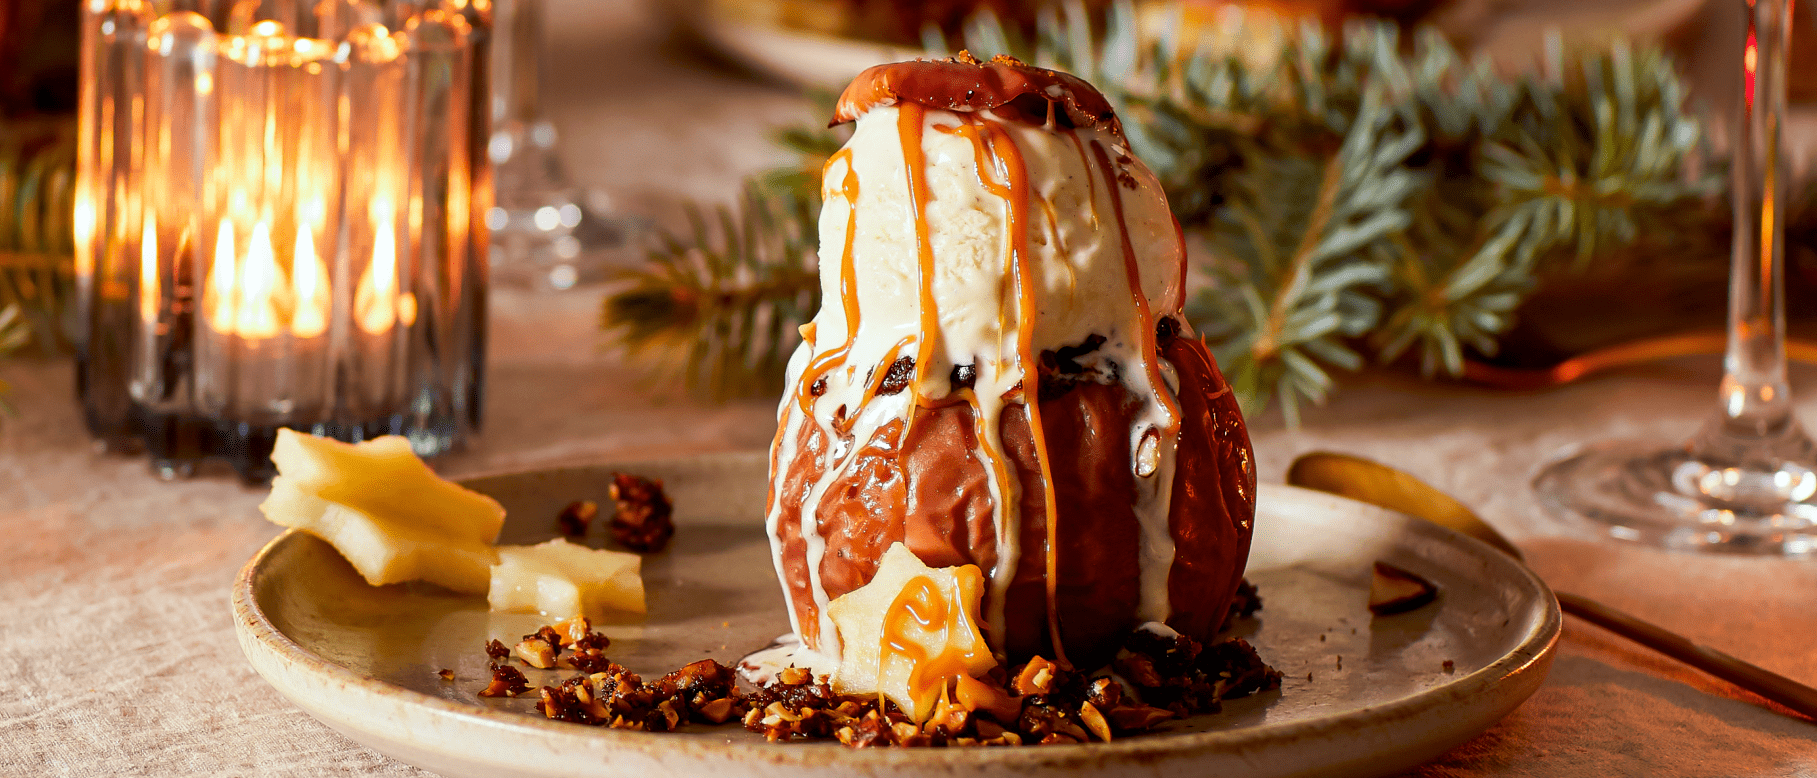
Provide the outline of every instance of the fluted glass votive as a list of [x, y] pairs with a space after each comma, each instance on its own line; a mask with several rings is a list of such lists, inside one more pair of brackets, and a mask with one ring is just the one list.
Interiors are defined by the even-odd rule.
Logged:
[[277, 428], [289, 427], [350, 440], [401, 433], [426, 457], [458, 446], [479, 424], [486, 288], [485, 229], [471, 229], [489, 203], [483, 148], [475, 148], [476, 128], [483, 128], [486, 5], [470, 2], [149, 2], [145, 0], [90, 0], [85, 5], [77, 202], [78, 390], [91, 432], [111, 449], [146, 448], [158, 473], [186, 476], [204, 459], [225, 459], [249, 481], [270, 477], [269, 453]]

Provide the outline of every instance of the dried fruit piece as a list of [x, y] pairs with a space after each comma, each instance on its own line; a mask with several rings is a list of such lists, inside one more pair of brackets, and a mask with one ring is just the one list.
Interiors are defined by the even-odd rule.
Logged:
[[1385, 616], [1412, 611], [1436, 600], [1438, 591], [1436, 586], [1424, 578], [1404, 569], [1377, 560], [1374, 564], [1368, 601], [1368, 608], [1375, 616]]
[[586, 535], [591, 523], [598, 516], [598, 504], [590, 500], [571, 502], [557, 515], [557, 527], [563, 536], [572, 540], [578, 540]]
[[652, 553], [664, 549], [674, 533], [671, 502], [664, 493], [661, 481], [623, 473], [614, 473], [614, 481], [609, 491], [615, 503], [616, 510], [609, 527], [613, 539], [627, 548], [640, 553]]
[[492, 674], [492, 679], [489, 685], [477, 694], [482, 697], [494, 697], [507, 696], [514, 697], [529, 689], [527, 681], [520, 671], [508, 664], [493, 663], [490, 667]]

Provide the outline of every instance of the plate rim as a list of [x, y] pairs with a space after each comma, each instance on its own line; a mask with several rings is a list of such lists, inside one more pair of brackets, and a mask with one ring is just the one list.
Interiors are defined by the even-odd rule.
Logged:
[[[1408, 695], [1374, 705], [1280, 723], [1124, 738], [1110, 742], [1024, 748], [949, 749], [848, 749], [832, 744], [747, 742], [588, 727], [441, 698], [367, 676], [311, 651], [280, 630], [258, 605], [254, 586], [265, 563], [305, 531], [289, 528], [261, 547], [236, 575], [230, 600], [241, 649], [260, 676], [292, 703], [309, 710], [268, 674], [253, 654], [256, 648], [295, 668], [303, 668], [329, 684], [372, 696], [394, 697], [406, 705], [478, 725], [555, 738], [587, 751], [635, 751], [657, 759], [699, 750], [735, 758], [755, 756], [772, 765], [822, 766], [829, 759], [873, 765], [962, 764], [980, 768], [1054, 768], [1082, 760], [1097, 762], [1173, 757], [1204, 751], [1243, 751], [1247, 746], [1328, 736], [1357, 728], [1356, 715], [1380, 721], [1413, 716], [1448, 699], [1474, 696], [1535, 669], [1549, 667], [1562, 632], [1562, 616], [1554, 593], [1534, 571], [1480, 541], [1408, 515], [1333, 494], [1284, 484], [1258, 484], [1258, 503], [1269, 491], [1333, 501], [1348, 508], [1406, 521], [1414, 531], [1430, 533], [1500, 561], [1537, 592], [1542, 615], [1516, 646], [1480, 669]], [[644, 464], [729, 464], [759, 457], [757, 452], [729, 452], [648, 460], [606, 459], [579, 464], [509, 470], [459, 477], [459, 483], [569, 471], [615, 468], [633, 469]], [[1509, 707], [1509, 711], [1524, 702], [1530, 691]]]

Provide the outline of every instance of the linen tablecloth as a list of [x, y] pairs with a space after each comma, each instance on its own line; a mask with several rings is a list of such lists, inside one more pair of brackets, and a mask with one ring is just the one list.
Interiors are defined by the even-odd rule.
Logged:
[[[291, 705], [258, 678], [243, 659], [232, 631], [227, 592], [235, 572], [278, 531], [255, 512], [262, 494], [223, 474], [161, 483], [141, 460], [95, 453], [82, 428], [67, 361], [0, 364], [20, 413], [0, 421], [0, 775], [425, 775], [342, 738]], [[1807, 684], [1817, 684], [1817, 563], [1671, 554], [1582, 537], [1539, 514], [1526, 484], [1535, 467], [1566, 444], [1614, 436], [1685, 437], [1712, 411], [1718, 362], [1709, 358], [1667, 363], [1536, 394], [1495, 393], [1381, 373], [1351, 380], [1330, 405], [1309, 411], [1299, 429], [1285, 429], [1274, 412], [1251, 421], [1261, 478], [1278, 482], [1293, 456], [1314, 449], [1341, 450], [1392, 462], [1459, 496], [1519, 544], [1534, 569], [1555, 587], [1588, 595]], [[787, 90], [686, 58], [660, 35], [660, 25], [642, 4], [570, 2], [556, 8], [549, 111], [568, 137], [562, 149], [577, 178], [609, 190], [621, 210], [670, 221], [681, 198], [725, 199], [741, 175], [778, 161], [763, 128], [798, 121], [806, 104]], [[1413, 773], [1419, 776], [1728, 776], [1817, 778], [1817, 724], [1569, 618], [1548, 682], [1524, 706], [1483, 735]], [[502, 291], [494, 295], [486, 430], [469, 451], [435, 463], [444, 474], [460, 475], [609, 459], [763, 448], [775, 429], [773, 399], [707, 406], [643, 379], [594, 329], [600, 290], [556, 294]], [[1802, 416], [1817, 420], [1817, 371], [1796, 369]]]

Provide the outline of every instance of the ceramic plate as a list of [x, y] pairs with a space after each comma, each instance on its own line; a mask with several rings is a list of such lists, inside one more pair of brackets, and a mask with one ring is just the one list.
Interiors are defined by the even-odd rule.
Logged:
[[[1536, 690], [1550, 665], [1561, 622], [1554, 597], [1531, 572], [1480, 542], [1404, 516], [1331, 495], [1264, 484], [1248, 576], [1260, 589], [1265, 609], [1235, 629], [1286, 676], [1281, 689], [1227, 704], [1222, 712], [1112, 743], [1040, 748], [850, 750], [836, 744], [772, 744], [733, 725], [659, 734], [607, 730], [549, 721], [535, 712], [532, 699], [477, 698], [489, 677], [482, 645], [495, 637], [510, 645], [544, 621], [536, 616], [490, 614], [484, 601], [414, 584], [371, 588], [323, 540], [287, 531], [254, 556], [235, 582], [233, 604], [240, 643], [255, 670], [297, 706], [361, 744], [446, 776], [738, 776], [1075, 775], [1366, 776], [1396, 773], [1433, 757], [1491, 726]], [[605, 491], [614, 469], [663, 479], [676, 507], [677, 533], [669, 551], [645, 559], [649, 616], [641, 622], [602, 625], [615, 660], [640, 673], [657, 674], [709, 655], [729, 664], [788, 630], [787, 620], [762, 527], [766, 458], [750, 454], [579, 467], [475, 479], [466, 483], [501, 500], [510, 513], [500, 543], [534, 543], [554, 536], [554, 516], [570, 501], [589, 498], [610, 505]], [[1364, 607], [1372, 561], [1393, 563], [1432, 579], [1443, 592], [1436, 603], [1410, 613], [1374, 619]], [[553, 683], [560, 673], [525, 670], [532, 683]]]

